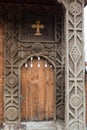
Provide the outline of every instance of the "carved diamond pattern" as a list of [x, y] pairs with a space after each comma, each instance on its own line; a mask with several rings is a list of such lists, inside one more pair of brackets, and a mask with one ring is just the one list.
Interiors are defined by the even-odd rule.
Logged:
[[74, 45], [71, 50], [70, 54], [71, 58], [75, 64], [76, 63], [79, 61], [81, 54], [81, 53], [78, 47], [76, 46], [78, 45]]
[[10, 56], [14, 56], [17, 52], [17, 48], [15, 44], [16, 43], [12, 43], [9, 49], [9, 54]]
[[[65, 96], [67, 101], [66, 106], [66, 125], [65, 123], [66, 130], [85, 130], [85, 98], [85, 94], [84, 87], [85, 89], [84, 83], [84, 79], [82, 78], [84, 75], [83, 66], [84, 68], [83, 61], [83, 46], [82, 42], [83, 43], [82, 39], [83, 35], [82, 31], [83, 29], [83, 18], [82, 20], [83, 12], [83, 8], [82, 4], [84, 3], [83, 0], [68, 0], [68, 18], [67, 22], [68, 34], [68, 43], [67, 52], [69, 57], [66, 57], [68, 62], [67, 67], [66, 76], [67, 74], [66, 83], [67, 81], [66, 90], [66, 96]], [[68, 92], [69, 90], [69, 94]]]
[[[79, 125], [79, 129], [83, 130], [84, 123], [83, 119], [84, 121], [83, 115], [84, 117], [84, 105], [83, 107], [84, 99], [83, 101], [81, 97], [81, 103], [80, 101], [78, 97], [72, 97], [70, 101], [70, 97], [73, 95], [73, 91], [70, 91], [70, 87], [71, 85], [72, 87], [72, 90], [74, 90], [73, 88], [80, 90], [78, 87], [77, 82], [79, 82], [79, 81], [75, 81], [75, 87], [73, 85], [74, 79], [72, 83], [69, 77], [70, 74], [70, 73], [69, 69], [71, 67], [73, 74], [73, 78], [77, 79], [76, 78], [75, 76], [76, 72], [78, 73], [79, 69], [78, 65], [75, 72], [74, 73], [74, 68], [77, 63], [81, 65], [80, 58], [81, 60], [82, 46], [82, 42], [83, 41], [79, 40], [79, 45], [75, 38], [74, 37], [75, 35], [75, 37], [79, 36], [80, 40], [82, 37], [82, 11], [80, 3], [81, 5], [81, 0], [59, 0], [58, 2], [66, 3], [70, 5], [71, 5], [68, 11], [69, 14], [66, 15], [68, 15], [66, 25], [66, 29], [68, 32], [66, 37], [68, 42], [67, 47], [68, 50], [66, 50], [67, 54], [70, 50], [70, 52], [66, 58], [67, 59], [66, 62], [70, 58], [74, 64], [73, 63], [73, 68], [70, 63], [69, 61], [69, 65], [67, 62], [66, 72], [67, 72], [69, 72], [69, 74], [67, 73], [66, 74], [66, 94], [65, 98], [63, 97], [65, 94], [65, 90], [64, 92], [65, 86], [64, 87], [65, 83], [64, 81], [64, 85], [60, 83], [62, 82], [63, 84], [64, 79], [61, 80], [62, 76], [61, 70], [63, 70], [62, 67], [64, 67], [61, 58], [63, 54], [61, 49], [61, 51], [60, 51], [54, 48], [50, 49], [50, 48], [48, 49], [43, 45], [47, 52], [46, 54], [42, 52], [44, 52], [44, 50], [41, 52], [41, 56], [42, 55], [44, 54], [48, 59], [49, 55], [49, 52], [52, 51], [57, 50], [57, 56], [55, 57], [54, 55], [53, 60], [53, 61], [55, 65], [55, 61], [57, 63], [56, 66], [58, 69], [57, 73], [56, 71], [58, 82], [56, 85], [57, 87], [57, 104], [58, 112], [62, 113], [61, 109], [63, 110], [64, 104], [66, 107], [66, 122], [65, 120], [66, 124], [65, 123], [66, 130], [77, 130]], [[5, 93], [5, 104], [4, 106], [7, 111], [5, 114], [5, 122], [11, 122], [18, 121], [20, 115], [17, 115], [12, 118], [12, 115], [8, 116], [9, 111], [12, 111], [12, 113], [16, 113], [17, 114], [19, 110], [19, 92], [18, 83], [14, 84], [14, 79], [16, 82], [18, 81], [13, 78], [8, 78], [6, 77], [10, 75], [10, 73], [6, 74], [5, 73], [5, 78], [9, 79], [8, 80], [7, 84], [5, 84], [5, 89], [8, 90], [8, 93]], [[13, 62], [15, 58], [14, 58], [16, 54], [15, 55], [15, 51], [17, 48], [14, 39], [13, 39], [11, 48], [10, 46], [9, 48], [9, 44], [6, 45], [8, 49], [8, 50], [6, 53], [6, 58], [9, 62], [10, 64], [10, 60], [8, 54], [9, 53], [10, 57], [12, 54]], [[58, 25], [58, 28], [56, 30], [56, 39], [58, 46], [58, 48], [61, 43], [61, 31], [59, 27]], [[27, 48], [25, 52], [25, 58], [30, 55], [31, 49], [31, 45], [30, 43], [30, 47], [26, 47], [26, 44], [22, 43], [24, 44], [21, 43], [23, 49]], [[83, 98], [84, 97], [83, 93], [84, 93], [84, 85], [82, 80], [80, 80], [79, 86], [83, 91], [80, 91], [81, 94]], [[12, 75], [14, 71], [16, 74], [17, 78], [19, 78], [19, 73], [16, 72], [20, 70], [18, 69], [20, 68], [14, 69], [14, 66], [9, 65], [11, 67], [12, 67], [11, 71]], [[9, 32], [9, 35], [14, 35], [8, 30], [12, 30], [12, 32], [14, 27], [12, 25], [8, 27], [10, 29], [6, 28], [6, 32]], [[80, 28], [72, 25], [77, 25], [78, 22], [81, 17], [81, 20], [79, 24], [80, 26]], [[14, 88], [10, 93], [9, 86], [12, 87]], [[73, 33], [73, 37], [68, 37], [71, 35], [70, 29]], [[6, 72], [9, 72], [9, 68], [6, 65], [7, 69], [6, 67]], [[79, 34], [76, 34], [76, 30], [80, 29], [80, 35], [77, 30], [77, 33]], [[75, 109], [79, 108], [78, 107], [81, 108], [81, 112]], [[64, 99], [66, 98], [66, 105], [63, 103], [65, 103]], [[16, 56], [16, 59], [19, 60], [20, 58]], [[78, 114], [81, 118], [79, 119], [77, 116]], [[16, 35], [16, 31], [19, 32], [17, 31], [19, 30], [14, 30], [15, 32], [14, 32]], [[51, 44], [47, 43], [45, 43], [49, 46]], [[79, 92], [75, 94], [79, 94], [77, 95], [80, 96]], [[10, 40], [8, 38], [8, 36], [6, 40]], [[72, 42], [73, 44], [72, 48], [71, 49]], [[35, 49], [33, 49], [33, 50], [35, 54]], [[70, 105], [73, 107], [71, 109]], [[80, 120], [81, 120], [82, 124], [79, 121]], [[19, 53], [19, 50], [16, 51]], [[5, 64], [8, 65], [8, 62]], [[76, 121], [77, 121], [79, 122], [77, 124]], [[14, 23], [14, 21], [12, 20], [13, 22], [11, 23]], [[57, 61], [54, 60], [55, 59], [57, 59]], [[17, 65], [16, 62], [15, 65]], [[9, 99], [13, 98], [12, 99], [12, 100]], [[77, 100], [77, 101], [75, 100], [76, 98]], [[16, 110], [15, 108], [16, 108], [18, 109]], [[59, 113], [58, 116], [60, 116]], [[72, 2], [75, 1], [77, 2]], [[8, 101], [10, 100], [11, 102]], [[71, 105], [72, 104], [73, 102], [73, 105]], [[79, 104], [80, 102], [80, 105], [77, 104]], [[70, 20], [71, 18], [71, 22]], [[79, 46], [80, 44], [80, 48]], [[14, 65], [14, 63], [12, 64]], [[83, 71], [82, 69], [81, 71]], [[63, 77], [65, 77], [64, 75]], [[68, 85], [70, 84], [70, 86]], [[8, 99], [6, 98], [8, 97]], [[15, 107], [13, 106], [17, 106]], [[12, 15], [11, 16], [12, 18]], [[77, 77], [78, 79], [78, 76]], [[80, 76], [79, 77], [80, 79]], [[6, 100], [7, 99], [7, 102]]]
[[[64, 119], [65, 105], [65, 83], [64, 62], [65, 61], [61, 58], [65, 56], [65, 54], [63, 50], [65, 49], [64, 42], [62, 42], [62, 35], [64, 34], [63, 27], [61, 30], [62, 23], [61, 19], [57, 16], [55, 23], [55, 32], [56, 38], [55, 36], [56, 42], [51, 42], [46, 43], [48, 42], [33, 43], [33, 45], [31, 42], [25, 43], [20, 42], [22, 41], [17, 41], [17, 36], [13, 37], [15, 36], [13, 35], [17, 33], [15, 32], [19, 32], [19, 28], [16, 28], [16, 24], [13, 29], [13, 27], [12, 25], [6, 26], [6, 33], [9, 37], [6, 38], [6, 49], [5, 47], [6, 55], [6, 68], [5, 79], [6, 77], [5, 90], [4, 88], [5, 93], [4, 98], [5, 96], [5, 122], [9, 123], [16, 122], [20, 120], [20, 113], [18, 113], [18, 112], [20, 108], [20, 101], [19, 80], [20, 76], [19, 73], [20, 69], [19, 65], [26, 62], [26, 58], [30, 56], [31, 55], [38, 55], [36, 56], [42, 55], [46, 57], [48, 58], [46, 59], [52, 60], [52, 61], [58, 69], [56, 69], [56, 80], [57, 78], [56, 85], [56, 105], [57, 117], [60, 118]], [[16, 114], [12, 117], [12, 113]], [[10, 114], [9, 116], [9, 112], [11, 111], [13, 112], [11, 113]], [[21, 15], [20, 13], [19, 15]], [[11, 22], [10, 24], [12, 24]], [[60, 24], [61, 22], [61, 26]], [[19, 27], [19, 25], [17, 26]], [[15, 27], [16, 29], [14, 29]], [[10, 61], [11, 59], [11, 63]], [[19, 66], [17, 66], [18, 64]], [[18, 19], [19, 21], [19, 18]], [[14, 33], [11, 33], [12, 32]]]

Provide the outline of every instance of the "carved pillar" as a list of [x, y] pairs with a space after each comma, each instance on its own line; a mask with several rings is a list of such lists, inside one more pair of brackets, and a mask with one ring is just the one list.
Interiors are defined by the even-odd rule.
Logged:
[[11, 12], [9, 12], [7, 16], [6, 26], [5, 31], [5, 37], [6, 35], [5, 40], [6, 40], [5, 49], [5, 79], [4, 96], [4, 118], [6, 119], [4, 119], [6, 123], [17, 122], [20, 120], [20, 115], [19, 117], [20, 110], [19, 106], [20, 102], [19, 97], [20, 96], [19, 89], [19, 72], [18, 67], [19, 69], [19, 62], [18, 64], [19, 59], [18, 54], [18, 46], [16, 44], [15, 39], [14, 41], [15, 33], [17, 28], [15, 23], [13, 22], [16, 20], [16, 16], [15, 13]]
[[66, 96], [66, 107], [65, 105], [66, 113], [65, 118], [66, 126], [66, 130], [85, 130], [85, 92], [84, 75], [84, 64], [83, 47], [84, 47], [83, 40], [83, 14], [84, 4], [83, 0], [68, 0], [68, 7], [66, 11], [66, 35], [65, 33], [66, 41]]
[[[64, 16], [62, 13], [62, 16], [56, 16], [56, 23], [55, 25], [56, 31], [55, 35], [56, 33], [57, 48], [56, 46], [57, 50], [56, 63], [56, 119], [64, 119], [65, 113], [65, 48], [64, 33]], [[58, 18], [61, 17], [60, 19]]]

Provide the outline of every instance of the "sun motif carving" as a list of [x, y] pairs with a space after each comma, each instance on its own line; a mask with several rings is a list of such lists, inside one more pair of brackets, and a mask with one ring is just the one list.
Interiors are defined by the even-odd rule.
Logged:
[[75, 95], [71, 97], [70, 102], [71, 107], [75, 108], [79, 108], [81, 106], [82, 102], [82, 101], [79, 95]]
[[[6, 115], [9, 120], [12, 119], [10, 120], [15, 120], [18, 116], [18, 112], [16, 108], [14, 107], [9, 107], [6, 111]], [[14, 114], [13, 115], [13, 113], [14, 113]]]
[[83, 130], [83, 127], [81, 123], [79, 122], [75, 122], [71, 124], [70, 129], [71, 130]]
[[81, 12], [81, 6], [77, 3], [73, 2], [70, 6], [69, 9], [70, 13], [74, 15], [79, 15]]

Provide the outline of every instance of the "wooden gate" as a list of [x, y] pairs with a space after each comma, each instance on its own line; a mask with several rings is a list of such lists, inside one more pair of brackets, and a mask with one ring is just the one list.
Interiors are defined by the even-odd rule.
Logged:
[[55, 93], [54, 94], [55, 90], [54, 84], [55, 82], [54, 70], [52, 66], [53, 65], [48, 64], [47, 61], [42, 58], [38, 57], [38, 59], [36, 58], [31, 58], [31, 60], [29, 60], [27, 64], [23, 65], [21, 69], [21, 100], [22, 98], [21, 105], [21, 120], [24, 121], [39, 121], [48, 120], [52, 120], [54, 119], [55, 111]]

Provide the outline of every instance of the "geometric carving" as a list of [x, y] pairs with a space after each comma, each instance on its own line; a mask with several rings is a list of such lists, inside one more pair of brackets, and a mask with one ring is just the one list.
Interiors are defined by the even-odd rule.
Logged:
[[19, 53], [18, 51], [18, 57], [22, 59], [24, 59], [26, 57], [26, 53], [24, 51], [20, 51]]
[[70, 104], [72, 108], [79, 108], [81, 106], [82, 102], [82, 100], [80, 96], [78, 95], [73, 95], [70, 100]]
[[83, 130], [83, 125], [79, 122], [75, 122], [71, 124], [70, 129], [71, 130]]
[[59, 24], [60, 20], [59, 22], [59, 17], [56, 17], [56, 34], [57, 48], [56, 46], [57, 53], [53, 52], [55, 53], [52, 52], [50, 55], [50, 56], [55, 58], [54, 56], [56, 56], [56, 66], [57, 66], [56, 69], [56, 118], [59, 119], [65, 119], [65, 63], [64, 59], [65, 55], [65, 43], [63, 42], [64, 38], [63, 40], [64, 31], [63, 28], [64, 30], [63, 24], [64, 20], [63, 22], [63, 15], [61, 19], [61, 24]]
[[71, 50], [70, 55], [74, 63], [77, 63], [81, 55], [79, 48], [75, 45], [74, 45]]
[[[66, 54], [67, 52], [66, 62], [67, 60], [66, 74], [67, 78], [66, 79], [67, 84], [66, 87], [66, 94], [65, 96], [67, 101], [66, 108], [66, 129], [71, 130], [85, 130], [85, 94], [84, 78], [84, 67], [85, 67], [83, 63], [84, 62], [83, 49], [84, 46], [83, 41], [83, 18], [82, 20], [83, 14], [83, 6], [84, 0], [72, 0], [74, 1], [70, 1], [68, 5], [69, 9], [68, 7], [67, 26], [68, 24], [67, 29], [68, 36], [67, 43], [67, 47]], [[67, 34], [66, 35], [67, 37]]]
[[58, 118], [63, 119], [64, 119], [65, 111], [65, 105], [64, 104], [60, 104], [58, 108], [57, 107], [57, 112]]
[[6, 116], [8, 120], [13, 121], [17, 119], [18, 115], [18, 110], [14, 107], [9, 107], [6, 111]]
[[[10, 56], [14, 56], [15, 55], [17, 51], [17, 48], [14, 42], [12, 45], [11, 43], [9, 50], [9, 54]], [[12, 42], [12, 41], [11, 40], [11, 42]]]
[[[12, 35], [7, 39], [6, 50], [6, 73], [5, 77], [7, 80], [7, 84], [5, 84], [5, 89], [7, 93], [5, 93], [5, 110], [9, 110], [7, 111], [6, 112], [6, 116], [7, 118], [5, 118], [7, 122], [13, 120], [18, 121], [20, 115], [16, 116], [12, 118], [11, 116], [7, 117], [9, 112], [11, 107], [16, 114], [16, 107], [19, 113], [19, 89], [20, 91], [19, 86], [17, 79], [19, 80], [20, 77], [19, 72], [19, 66], [23, 60], [24, 57], [25, 59], [29, 56], [30, 58], [30, 52], [38, 56], [39, 55], [44, 56], [48, 59], [49, 58], [56, 66], [56, 80], [57, 78], [56, 87], [56, 103], [58, 115], [60, 118], [64, 115], [59, 113], [64, 110], [63, 104], [64, 105], [66, 106], [66, 123], [67, 130], [74, 130], [74, 128], [78, 130], [78, 126], [80, 126], [81, 130], [83, 130], [84, 122], [84, 107], [83, 102], [84, 104], [84, 99], [82, 99], [82, 97], [84, 98], [84, 87], [83, 80], [82, 78], [84, 74], [83, 71], [83, 66], [82, 62], [80, 62], [82, 59], [82, 52], [83, 54], [82, 47], [82, 8], [81, 10], [82, 4], [81, 6], [79, 0], [75, 2], [70, 1], [69, 3], [71, 3], [69, 7], [68, 14], [66, 26], [67, 33], [66, 34], [66, 42], [67, 40], [66, 46], [67, 44], [66, 51], [67, 56], [66, 59], [66, 74], [64, 75], [65, 62], [64, 61], [64, 55], [63, 57], [61, 53], [64, 51], [60, 51], [58, 47], [61, 43], [63, 44], [63, 38], [62, 40], [64, 34], [62, 31], [61, 26], [63, 25], [60, 25], [62, 22], [61, 22], [59, 17], [57, 15], [57, 20], [55, 20], [56, 25], [55, 28], [55, 36], [56, 42], [45, 42], [39, 44], [34, 42], [32, 43], [28, 41], [30, 40], [27, 34], [27, 41], [29, 42], [24, 41], [26, 38], [25, 34], [26, 30], [26, 21], [25, 24], [25, 31], [23, 27], [22, 29], [24, 33], [23, 35], [22, 34], [20, 39], [16, 39], [19, 40], [20, 47], [15, 42], [15, 37], [14, 37], [16, 33], [21, 31], [21, 29], [17, 28], [15, 23], [13, 22], [17, 20], [12, 20], [12, 26], [8, 24], [8, 27], [6, 24], [6, 32], [10, 32], [7, 34]], [[65, 96], [64, 98], [65, 92], [65, 83], [63, 77], [65, 78], [65, 75], [66, 75], [66, 105], [64, 104], [65, 102]], [[14, 78], [7, 78], [12, 74], [13, 76], [15, 72], [16, 79]], [[9, 87], [8, 85], [12, 86], [13, 85], [14, 87], [14, 83], [15, 84], [14, 90], [12, 90], [12, 87], [10, 92]], [[23, 55], [22, 57], [18, 57], [20, 56], [20, 51], [24, 51], [25, 53], [26, 54], [22, 53]], [[82, 72], [82, 76], [78, 75], [79, 72]], [[6, 98], [6, 96], [10, 96], [10, 100]], [[67, 0], [64, 0], [65, 3], [67, 1], [67, 5], [68, 4]], [[47, 36], [46, 38], [47, 41], [49, 40]], [[27, 32], [29, 32], [29, 29], [27, 29]], [[14, 29], [14, 33], [10, 33], [13, 31]], [[52, 47], [49, 47], [51, 43]], [[78, 65], [76, 67], [76, 65], [78, 61]], [[79, 108], [79, 111], [77, 111], [77, 108]], [[81, 117], [80, 119], [78, 118], [78, 114], [80, 118]], [[10, 44], [11, 48], [9, 46], [9, 42]], [[47, 55], [44, 53], [47, 52]], [[15, 81], [16, 81], [16, 85], [14, 82]], [[62, 37], [61, 39], [61, 35], [62, 33]], [[9, 55], [11, 55], [10, 59]], [[50, 56], [48, 55], [52, 55], [52, 57]], [[75, 121], [79, 121], [77, 122], [79, 123], [75, 122]], [[58, 23], [58, 21], [59, 22], [59, 26]], [[23, 40], [22, 37], [22, 35], [23, 36]], [[14, 95], [11, 94], [14, 93]], [[13, 16], [12, 14], [11, 17]], [[79, 15], [78, 17], [76, 16]], [[82, 111], [83, 113], [80, 112]], [[81, 119], [81, 124], [80, 121]]]
[[7, 84], [10, 86], [15, 86], [18, 82], [17, 77], [13, 75], [11, 75], [7, 77]]
[[[56, 114], [58, 119], [64, 119], [65, 111], [65, 75], [63, 74], [62, 73], [61, 71], [58, 72], [57, 70], [56, 83], [56, 105], [57, 111], [56, 109], [57, 113]], [[61, 72], [61, 73], [60, 73], [60, 72]]]
[[[23, 21], [22, 24], [23, 25], [25, 25], [25, 28], [21, 28], [23, 27], [21, 26], [20, 27], [21, 13], [19, 13], [20, 18], [17, 19], [19, 21], [16, 25], [15, 22], [16, 20], [15, 21], [14, 15], [8, 16], [12, 18], [12, 22], [11, 22], [8, 24], [9, 21], [7, 19], [6, 28], [6, 38], [7, 36], [6, 43], [6, 49], [5, 47], [6, 55], [6, 63], [5, 80], [6, 78], [5, 86], [5, 90], [4, 88], [5, 94], [5, 117], [5, 122], [11, 123], [15, 121], [16, 122], [18, 122], [20, 119], [20, 114], [22, 113], [19, 113], [20, 105], [20, 86], [21, 88], [19, 81], [20, 83], [20, 71], [22, 63], [24, 64], [28, 61], [25, 61], [29, 58], [27, 57], [31, 57], [31, 55], [39, 57], [40, 56], [44, 57], [53, 63], [56, 68], [58, 65], [58, 69], [56, 71], [56, 79], [58, 79], [58, 81], [56, 84], [56, 91], [57, 89], [56, 95], [57, 99], [56, 100], [56, 105], [57, 105], [56, 109], [57, 113], [57, 117], [64, 119], [64, 115], [65, 109], [64, 111], [65, 105], [65, 82], [64, 68], [65, 66], [64, 61], [62, 58], [62, 53], [64, 48], [58, 48], [61, 43], [61, 47], [64, 43], [62, 41], [62, 37], [61, 33], [63, 33], [63, 29], [61, 29], [62, 24], [61, 19], [62, 21], [61, 15], [60, 17], [56, 16], [57, 17], [55, 21], [56, 22], [55, 29], [56, 30], [54, 33], [56, 35], [54, 41], [52, 40], [53, 41], [48, 41], [50, 39], [51, 40], [50, 36], [49, 34], [49, 39], [48, 38], [45, 32], [45, 35], [48, 40], [44, 41], [44, 38], [41, 42], [41, 39], [39, 40], [40, 42], [37, 42], [37, 37], [36, 39], [35, 37], [36, 41], [32, 41], [33, 40], [33, 36], [31, 41], [29, 35], [30, 33], [27, 27], [26, 23], [28, 16], [28, 14], [26, 14], [26, 19], [23, 24]], [[16, 111], [12, 113], [14, 113], [18, 112], [18, 114], [19, 115], [15, 114], [17, 116], [13, 117], [10, 117], [13, 115], [8, 115], [9, 111]], [[61, 74], [60, 72], [58, 73], [59, 70], [61, 70]], [[26, 35], [27, 37], [27, 43], [26, 40]], [[21, 38], [20, 40], [20, 36], [21, 34]], [[25, 16], [25, 14], [22, 15]], [[26, 32], [27, 30], [28, 32], [28, 33]], [[19, 35], [16, 34], [20, 33], [19, 34]], [[26, 13], [26, 8], [25, 11]], [[50, 32], [51, 33], [52, 35], [52, 32]], [[23, 18], [22, 20], [24, 20]], [[51, 26], [53, 26], [52, 24]], [[43, 33], [42, 31], [41, 33]], [[61, 91], [61, 95], [60, 93]], [[16, 17], [16, 14], [15, 15]]]
[[36, 53], [38, 53], [42, 52], [44, 48], [42, 44], [40, 43], [36, 43], [32, 46], [31, 50]]
[[69, 9], [70, 13], [74, 15], [79, 15], [81, 12], [81, 7], [78, 3], [74, 2], [70, 4]]

